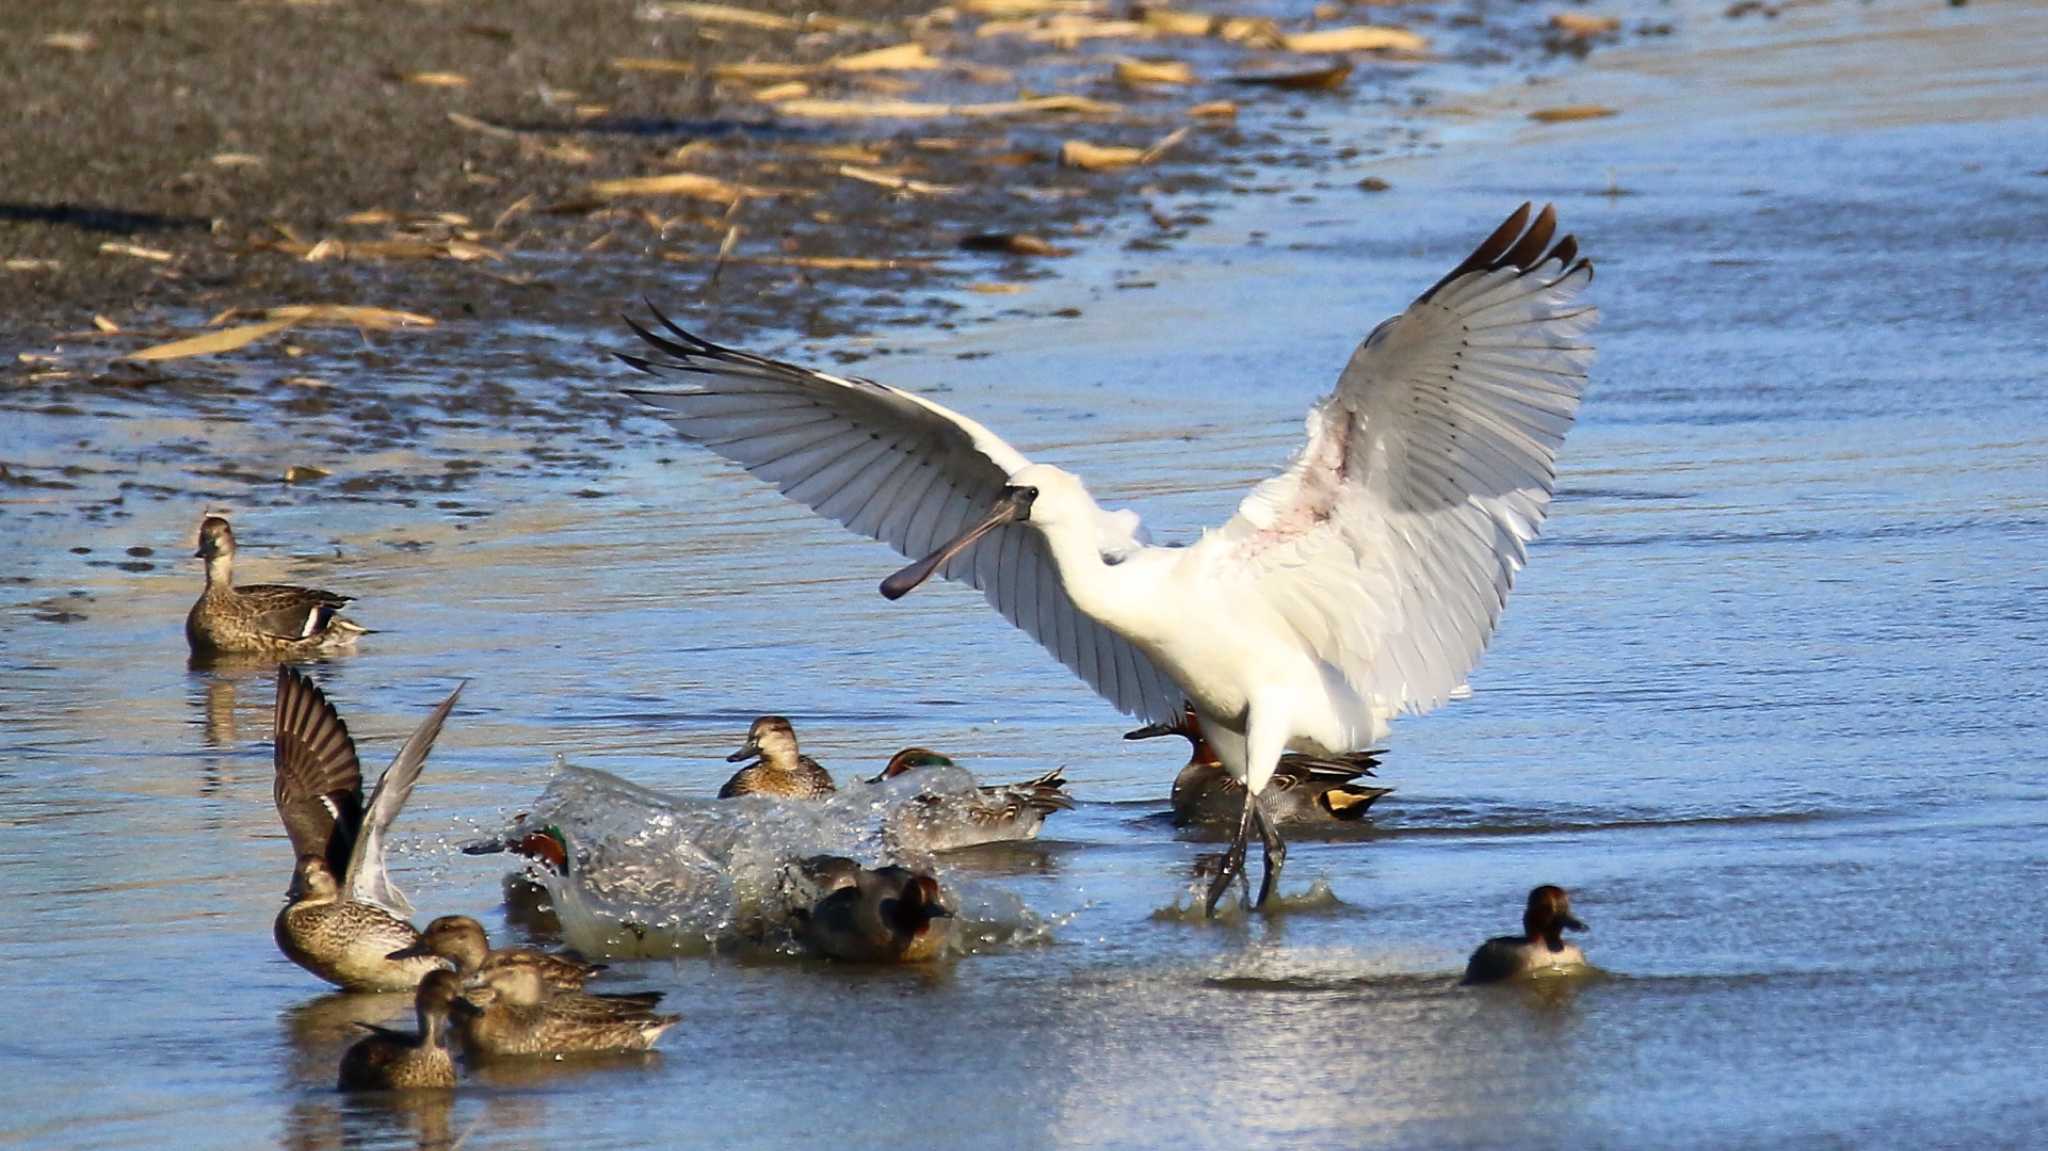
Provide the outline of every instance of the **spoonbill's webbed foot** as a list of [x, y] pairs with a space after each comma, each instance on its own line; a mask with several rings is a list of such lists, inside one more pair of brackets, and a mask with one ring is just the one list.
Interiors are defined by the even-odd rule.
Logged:
[[1262, 908], [1275, 893], [1280, 874], [1285, 865], [1287, 850], [1276, 820], [1267, 815], [1255, 797], [1250, 797], [1249, 804], [1254, 810], [1264, 855], [1261, 886], [1255, 908]]
[[1245, 896], [1249, 898], [1249, 886], [1245, 871], [1249, 840], [1255, 820], [1263, 820], [1254, 796], [1247, 792], [1239, 826], [1208, 890], [1205, 903], [1205, 916], [1214, 918], [1217, 905], [1234, 880], [1243, 880], [1245, 887]]

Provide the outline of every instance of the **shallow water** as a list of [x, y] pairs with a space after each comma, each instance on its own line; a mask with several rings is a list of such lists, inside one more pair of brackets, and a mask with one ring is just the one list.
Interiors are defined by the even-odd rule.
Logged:
[[[245, 580], [288, 578], [347, 589], [380, 635], [318, 670], [374, 770], [455, 679], [472, 681], [400, 828], [401, 880], [424, 915], [470, 910], [508, 938], [497, 863], [455, 851], [537, 797], [557, 753], [673, 793], [710, 794], [753, 714], [784, 711], [829, 767], [869, 773], [903, 743], [938, 747], [994, 780], [1067, 764], [1080, 803], [1035, 845], [956, 859], [949, 874], [1011, 892], [1051, 925], [1049, 942], [995, 947], [931, 971], [869, 972], [735, 955], [621, 963], [616, 988], [660, 987], [686, 1018], [654, 1060], [491, 1073], [450, 1101], [403, 1106], [340, 1099], [329, 1087], [349, 1018], [404, 1016], [404, 1002], [328, 997], [269, 942], [290, 858], [270, 802], [268, 669], [187, 670], [177, 623], [196, 588], [189, 502], [141, 503], [126, 522], [9, 517], [22, 539], [0, 631], [0, 962], [13, 1019], [0, 1035], [0, 1137], [42, 1146], [782, 1145], [1581, 1146], [2024, 1145], [2048, 1117], [2044, 697], [2048, 695], [2048, 424], [2043, 79], [2014, 56], [2048, 32], [2039, 9], [1977, 3], [1965, 9], [1794, 8], [1774, 26], [1698, 23], [1668, 48], [1620, 54], [1553, 88], [1444, 96], [1441, 156], [1378, 168], [1396, 189], [1367, 199], [1347, 187], [1226, 207], [1182, 249], [1079, 265], [1065, 284], [1083, 316], [910, 336], [917, 350], [862, 366], [898, 384], [931, 389], [1175, 535], [1223, 518], [1247, 483], [1282, 461], [1353, 340], [1438, 274], [1520, 198], [1552, 199], [1600, 267], [1601, 357], [1549, 524], [1468, 701], [1396, 727], [1370, 829], [1295, 847], [1285, 914], [1207, 924], [1184, 914], [1198, 852], [1159, 816], [1179, 749], [1117, 740], [1126, 724], [966, 590], [935, 588], [893, 605], [873, 593], [895, 562], [636, 420], [601, 479], [508, 469], [467, 499], [488, 516], [306, 497], [244, 516]], [[1512, 925], [1529, 884], [1569, 885], [1605, 978], [1478, 993], [1454, 985], [1471, 945]], [[1617, 120], [1526, 130], [1468, 110], [1584, 99], [1622, 104]], [[488, 430], [447, 430], [433, 450], [490, 461]], [[240, 436], [260, 453], [260, 428], [123, 427], [121, 434]], [[606, 388], [622, 379], [602, 370], [514, 387]], [[608, 326], [563, 336], [563, 346], [624, 344]]]

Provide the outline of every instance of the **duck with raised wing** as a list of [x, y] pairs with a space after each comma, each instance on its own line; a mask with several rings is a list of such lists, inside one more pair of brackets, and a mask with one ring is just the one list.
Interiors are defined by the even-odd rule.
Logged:
[[279, 666], [274, 720], [275, 804], [298, 858], [288, 903], [275, 920], [274, 933], [279, 948], [289, 959], [321, 978], [350, 991], [409, 990], [443, 963], [432, 955], [392, 959], [390, 955], [419, 943], [419, 935], [407, 919], [413, 907], [390, 881], [385, 860], [387, 832], [413, 790], [428, 755], [463, 687], [459, 685], [426, 717], [404, 743], [365, 804], [357, 750], [339, 713], [311, 680], [291, 667]]
[[[1270, 819], [1281, 824], [1309, 824], [1359, 821], [1376, 800], [1395, 789], [1356, 783], [1360, 777], [1373, 775], [1381, 752], [1367, 751], [1326, 758], [1290, 753], [1283, 755], [1261, 803]], [[1243, 785], [1231, 776], [1203, 736], [1192, 708], [1176, 725], [1154, 724], [1125, 734], [1126, 741], [1178, 734], [1191, 742], [1190, 759], [1177, 776], [1171, 790], [1174, 826], [1223, 825], [1237, 821], [1243, 806]]]
[[830, 774], [813, 759], [800, 753], [791, 723], [782, 716], [761, 716], [754, 721], [741, 748], [728, 757], [728, 762], [755, 761], [740, 769], [722, 786], [718, 794], [720, 799], [751, 795], [761, 795], [795, 799], [816, 799], [832, 794], [836, 789]]
[[1562, 934], [1564, 930], [1585, 931], [1587, 926], [1572, 914], [1568, 893], [1561, 887], [1545, 884], [1530, 891], [1523, 918], [1524, 934], [1490, 938], [1471, 955], [1463, 980], [1466, 984], [1489, 983], [1529, 976], [1567, 973], [1588, 966], [1580, 947], [1565, 942]]
[[901, 779], [924, 786], [905, 802], [892, 808], [885, 823], [885, 834], [893, 851], [939, 852], [1001, 842], [1036, 840], [1049, 814], [1073, 808], [1073, 800], [1065, 790], [1064, 768], [1057, 768], [1033, 779], [1013, 784], [981, 786], [950, 758], [922, 747], [900, 750], [870, 783]]
[[1242, 870], [1254, 829], [1266, 851], [1260, 903], [1275, 891], [1286, 845], [1262, 803], [1285, 752], [1334, 757], [1381, 743], [1394, 716], [1427, 711], [1454, 697], [1481, 655], [1551, 501], [1557, 454], [1577, 411], [1594, 351], [1584, 338], [1598, 314], [1582, 297], [1593, 276], [1571, 236], [1556, 240], [1555, 212], [1523, 206], [1442, 279], [1362, 340], [1331, 394], [1309, 411], [1306, 442], [1285, 472], [1259, 483], [1228, 523], [1186, 547], [1153, 547], [1133, 511], [1102, 509], [1075, 474], [1033, 462], [981, 424], [924, 397], [871, 381], [834, 376], [709, 343], [656, 314], [665, 335], [632, 325], [659, 357], [623, 356], [643, 372], [686, 378], [688, 388], [631, 392], [687, 439], [721, 454], [819, 512], [918, 559], [881, 582], [884, 597], [898, 599], [935, 574], [970, 583], [1118, 708], [1152, 723], [1175, 723], [1191, 701], [1204, 736], [1245, 791], [1236, 833], [1206, 897], [1209, 914]]
[[365, 1023], [357, 1024], [372, 1033], [351, 1046], [345, 1053], [339, 1071], [339, 1088], [345, 1091], [446, 1089], [456, 1087], [457, 1071], [448, 1046], [451, 1019], [458, 1022], [474, 1016], [479, 1009], [462, 997], [458, 976], [445, 969], [435, 969], [420, 981], [415, 997], [418, 1032], [407, 1033]]
[[550, 989], [535, 966], [513, 964], [486, 969], [478, 977], [484, 991], [471, 993], [481, 1011], [458, 1022], [458, 1032], [466, 1053], [480, 1058], [578, 1055], [648, 1051], [662, 1035], [682, 1017], [651, 1011], [660, 993], [608, 996]]
[[392, 961], [431, 956], [448, 961], [463, 979], [476, 979], [486, 972], [509, 966], [531, 967], [552, 990], [580, 990], [588, 980], [607, 965], [588, 962], [575, 955], [549, 953], [535, 948], [519, 947], [493, 949], [483, 926], [471, 917], [460, 915], [442, 916], [429, 923], [416, 943], [388, 954]]
[[206, 560], [205, 590], [187, 614], [186, 631], [189, 645], [197, 655], [258, 654], [284, 658], [302, 658], [336, 651], [353, 645], [368, 630], [338, 615], [352, 597], [322, 590], [286, 585], [254, 585], [238, 588], [231, 582], [236, 543], [228, 520], [209, 515], [201, 521], [197, 556]]
[[936, 878], [898, 865], [874, 869], [856, 868], [849, 877], [838, 869], [822, 871], [834, 882], [816, 903], [796, 914], [797, 938], [817, 954], [846, 962], [880, 964], [927, 962], [942, 955], [950, 939], [954, 912]]

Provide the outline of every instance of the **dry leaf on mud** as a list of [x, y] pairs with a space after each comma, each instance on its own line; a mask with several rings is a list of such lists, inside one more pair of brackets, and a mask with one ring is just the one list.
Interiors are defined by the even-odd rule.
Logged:
[[295, 464], [287, 467], [282, 477], [284, 483], [290, 484], [311, 481], [325, 478], [331, 475], [331, 471], [315, 465], [305, 465]]
[[1569, 35], [1580, 37], [1589, 37], [1617, 31], [1622, 21], [1616, 16], [1602, 16], [1570, 11], [1554, 13], [1549, 21], [1552, 28]]
[[1424, 37], [1400, 28], [1372, 25], [1357, 25], [1284, 35], [1281, 45], [1290, 53], [1321, 54], [1367, 51], [1423, 52], [1429, 44]]
[[1196, 82], [1192, 69], [1186, 62], [1173, 60], [1145, 60], [1123, 57], [1115, 62], [1115, 77], [1119, 83], [1131, 87], [1140, 87], [1164, 85], [1187, 85]]
[[405, 78], [407, 82], [419, 86], [441, 88], [460, 88], [469, 86], [471, 81], [466, 75], [447, 71], [425, 71], [408, 74]]
[[169, 262], [176, 258], [174, 253], [162, 249], [150, 248], [123, 242], [107, 241], [100, 243], [98, 251], [107, 254], [120, 255], [157, 262]]
[[390, 225], [396, 223], [397, 219], [396, 215], [388, 210], [378, 209], [358, 211], [343, 217], [341, 222], [348, 225], [369, 226]]
[[849, 164], [842, 164], [836, 170], [837, 174], [843, 177], [905, 193], [936, 195], [948, 195], [957, 193], [963, 190], [960, 186], [935, 184], [910, 178], [897, 173]]
[[[723, 263], [828, 270], [888, 270], [930, 267], [934, 261], [927, 259], [905, 258], [788, 256], [723, 256]], [[672, 262], [689, 263], [719, 258], [684, 252], [663, 252], [663, 258]]]
[[1238, 107], [1233, 101], [1219, 100], [1202, 103], [1189, 107], [1188, 116], [1199, 119], [1232, 119], [1237, 115]]
[[93, 326], [98, 332], [110, 334], [121, 332], [119, 325], [103, 314], [95, 314], [92, 319]]
[[1138, 21], [1102, 19], [1082, 15], [1060, 14], [1047, 17], [1019, 20], [987, 22], [976, 29], [976, 36], [982, 38], [1005, 36], [1019, 37], [1031, 43], [1048, 43], [1070, 48], [1090, 39], [1144, 39], [1156, 34], [1153, 29]]
[[323, 304], [279, 306], [267, 309], [262, 313], [271, 321], [281, 321], [296, 325], [331, 326], [347, 325], [366, 330], [384, 331], [407, 327], [431, 327], [437, 324], [431, 316], [372, 306], [327, 303]]
[[629, 72], [643, 72], [667, 74], [690, 74], [697, 71], [696, 67], [685, 61], [662, 58], [632, 57], [615, 57], [608, 62], [614, 70]]
[[1231, 83], [1266, 86], [1290, 90], [1332, 90], [1341, 88], [1351, 73], [1352, 65], [1348, 62], [1339, 62], [1320, 68], [1289, 72], [1242, 75], [1230, 77]]
[[96, 46], [96, 40], [90, 33], [78, 32], [58, 32], [45, 35], [41, 41], [44, 46], [61, 50], [80, 53], [89, 51]]
[[233, 351], [291, 327], [293, 320], [281, 319], [223, 329], [148, 347], [121, 357], [126, 360], [148, 362], [217, 354]]
[[964, 237], [958, 242], [962, 250], [1040, 256], [1059, 256], [1067, 254], [1065, 250], [1056, 247], [1041, 237], [1028, 233], [1001, 232], [972, 234]]
[[1543, 123], [1564, 122], [1609, 117], [1619, 114], [1617, 109], [1601, 105], [1586, 104], [1549, 107], [1528, 112], [1528, 118]]
[[1211, 14], [1161, 8], [1145, 7], [1138, 15], [1141, 22], [1159, 34], [1192, 37], [1207, 37], [1218, 27], [1218, 19]]
[[800, 78], [816, 71], [816, 66], [786, 61], [742, 61], [714, 66], [712, 75], [718, 79], [744, 82], [779, 81]]
[[744, 186], [696, 173], [669, 173], [659, 175], [613, 179], [593, 182], [586, 189], [588, 195], [600, 200], [639, 196], [678, 196], [712, 203], [727, 204], [741, 196], [766, 196], [775, 194], [774, 190]]
[[1144, 156], [1144, 149], [1126, 146], [1100, 146], [1077, 140], [1063, 142], [1059, 155], [1059, 161], [1062, 166], [1091, 171], [1113, 170], [1138, 165]]
[[808, 96], [811, 90], [809, 84], [799, 81], [789, 81], [782, 83], [774, 84], [754, 91], [751, 95], [757, 101], [772, 103]]
[[460, 127], [496, 138], [507, 139], [521, 139], [526, 134], [459, 112], [451, 111], [446, 114], [448, 121]]
[[705, 23], [720, 23], [766, 30], [794, 30], [800, 26], [797, 21], [788, 17], [722, 4], [671, 0], [656, 6], [660, 13], [667, 16], [690, 19]]
[[1007, 101], [970, 104], [952, 104], [897, 100], [856, 101], [823, 99], [803, 99], [784, 102], [776, 107], [781, 114], [814, 119], [927, 119], [951, 116], [974, 117], [994, 117], [1037, 114], [1064, 114], [1094, 116], [1113, 116], [1120, 110], [1114, 105], [1075, 95], [1050, 95]]
[[993, 295], [1009, 295], [1023, 293], [1026, 289], [1025, 285], [1005, 282], [977, 282], [965, 285], [966, 290], [975, 293]]
[[214, 167], [227, 168], [261, 167], [265, 162], [262, 156], [251, 153], [229, 151], [215, 154], [208, 159]]
[[1009, 18], [1056, 13], [1081, 14], [1100, 10], [1100, 6], [1093, 0], [958, 0], [953, 6], [962, 13], [986, 17]]
[[891, 46], [839, 57], [826, 62], [825, 67], [836, 72], [901, 71], [917, 71], [934, 70], [941, 66], [939, 61], [930, 55], [921, 43], [911, 41]]

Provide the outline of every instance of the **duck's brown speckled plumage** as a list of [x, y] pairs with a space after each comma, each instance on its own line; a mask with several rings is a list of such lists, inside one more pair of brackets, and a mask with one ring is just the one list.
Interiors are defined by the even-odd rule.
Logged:
[[339, 1067], [339, 1087], [344, 1091], [450, 1089], [457, 1085], [457, 1070], [447, 1045], [450, 1017], [461, 1018], [476, 1009], [461, 997], [456, 975], [440, 968], [421, 981], [415, 997], [418, 1031], [412, 1034], [363, 1024], [372, 1033], [348, 1048]]
[[235, 542], [229, 522], [213, 515], [202, 521], [197, 555], [207, 561], [205, 590], [187, 614], [186, 631], [190, 648], [198, 655], [258, 654], [282, 658], [302, 658], [336, 651], [353, 645], [366, 630], [338, 613], [353, 598], [324, 590], [285, 585], [254, 585], [238, 588], [231, 582]]
[[414, 955], [435, 956], [450, 963], [459, 976], [469, 980], [506, 967], [530, 967], [553, 990], [578, 990], [606, 965], [587, 962], [576, 956], [549, 953], [529, 947], [493, 949], [482, 925], [470, 916], [453, 915], [436, 918], [420, 935], [418, 942], [391, 958], [409, 958]]
[[480, 976], [484, 990], [475, 994], [481, 1012], [458, 1023], [458, 1032], [466, 1052], [481, 1058], [617, 1053], [648, 1050], [681, 1016], [651, 1011], [660, 993], [612, 996], [550, 990], [533, 967], [515, 964], [485, 971]]
[[281, 952], [306, 970], [349, 991], [409, 990], [443, 963], [430, 954], [391, 959], [391, 953], [414, 948], [420, 935], [403, 916], [411, 908], [385, 874], [383, 836], [403, 806], [461, 688], [457, 688], [419, 725], [380, 780], [374, 794], [365, 801], [356, 749], [338, 712], [311, 680], [290, 667], [279, 667], [274, 732], [274, 802], [298, 856], [288, 903], [274, 921], [274, 935]]
[[[892, 810], [884, 830], [894, 851], [940, 852], [991, 843], [1035, 840], [1049, 814], [1073, 808], [1073, 800], [1065, 791], [1064, 768], [1057, 768], [1033, 779], [1013, 784], [965, 787], [951, 785], [919, 794]], [[906, 777], [915, 780], [921, 772], [944, 773], [965, 784], [973, 779], [948, 757], [924, 748], [912, 747], [898, 752], [873, 782]]]
[[1561, 973], [1585, 968], [1586, 961], [1580, 948], [1563, 940], [1563, 930], [1585, 931], [1587, 926], [1573, 915], [1568, 894], [1561, 886], [1541, 885], [1531, 891], [1524, 911], [1524, 935], [1495, 937], [1486, 941], [1471, 955], [1463, 981], [1468, 984], [1487, 983], [1547, 973]]
[[819, 799], [834, 793], [837, 789], [828, 771], [808, 756], [800, 754], [793, 729], [787, 719], [779, 716], [762, 716], [755, 720], [742, 747], [728, 758], [729, 763], [759, 758], [734, 774], [719, 790], [719, 798], [755, 795], [794, 799]]

